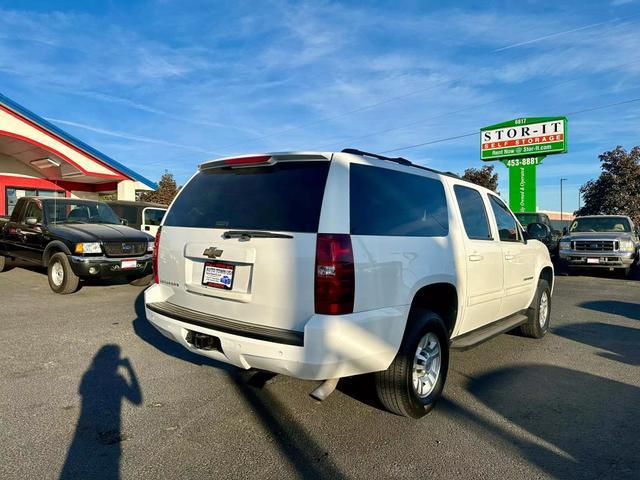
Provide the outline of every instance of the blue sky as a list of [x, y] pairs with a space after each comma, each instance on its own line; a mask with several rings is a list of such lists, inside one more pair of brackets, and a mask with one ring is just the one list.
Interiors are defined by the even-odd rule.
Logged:
[[[223, 155], [267, 151], [356, 148], [379, 152], [477, 131], [480, 127], [522, 116], [553, 116], [640, 98], [640, 5], [638, 1], [490, 2], [381, 2], [181, 1], [0, 2], [0, 92], [155, 181], [167, 169], [183, 183], [201, 161]], [[640, 144], [640, 101], [569, 116], [569, 154], [548, 157], [538, 171], [538, 205], [544, 209], [559, 209], [559, 178], [565, 177], [565, 207], [577, 208], [579, 186], [599, 173], [598, 154], [619, 144], [627, 148]], [[398, 155], [437, 168], [460, 172], [471, 166], [480, 166], [478, 136], [396, 151]], [[497, 165], [503, 197], [508, 193], [506, 166]]]

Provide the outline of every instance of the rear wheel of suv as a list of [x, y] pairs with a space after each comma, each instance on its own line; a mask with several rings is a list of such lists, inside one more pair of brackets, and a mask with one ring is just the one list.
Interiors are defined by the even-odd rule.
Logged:
[[0, 256], [0, 272], [2, 272], [10, 270], [14, 267], [10, 264], [8, 259], [4, 256]]
[[527, 311], [528, 321], [519, 327], [521, 332], [524, 336], [541, 339], [547, 332], [549, 328], [551, 309], [551, 294], [550, 287], [547, 281], [539, 278], [537, 290], [532, 303]]
[[380, 401], [388, 410], [399, 415], [415, 418], [420, 418], [431, 411], [442, 393], [448, 369], [449, 347], [447, 331], [442, 320], [436, 313], [427, 310], [417, 309], [411, 313], [400, 349], [394, 360], [387, 370], [375, 374], [376, 389]]
[[66, 254], [59, 252], [51, 256], [48, 266], [48, 279], [50, 287], [55, 293], [64, 294], [71, 294], [78, 290], [80, 279], [72, 270]]

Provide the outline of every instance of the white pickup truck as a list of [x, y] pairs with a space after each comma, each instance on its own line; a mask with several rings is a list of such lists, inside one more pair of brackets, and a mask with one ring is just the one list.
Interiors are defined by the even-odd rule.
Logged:
[[171, 205], [155, 241], [155, 284], [145, 291], [146, 317], [160, 332], [193, 352], [246, 369], [260, 369], [300, 378], [324, 381], [311, 395], [321, 400], [333, 391], [340, 377], [375, 372], [377, 393], [384, 406], [396, 414], [418, 418], [431, 410], [442, 392], [447, 373], [450, 348], [469, 348], [517, 326], [525, 336], [540, 338], [548, 331], [554, 272], [547, 248], [524, 231], [510, 210], [495, 193], [452, 175], [416, 165], [402, 158], [389, 158], [354, 150], [333, 153], [301, 152], [263, 154], [221, 159], [202, 164]]

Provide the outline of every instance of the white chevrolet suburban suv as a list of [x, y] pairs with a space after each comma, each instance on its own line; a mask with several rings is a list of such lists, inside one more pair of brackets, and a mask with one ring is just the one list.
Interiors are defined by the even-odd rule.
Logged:
[[389, 158], [354, 150], [335, 153], [298, 152], [243, 156], [202, 163], [169, 208], [155, 242], [155, 284], [145, 291], [146, 318], [163, 334], [193, 352], [246, 369], [260, 369], [300, 378], [324, 381], [311, 395], [322, 400], [334, 389], [340, 377], [375, 372], [376, 388], [381, 403], [393, 413], [418, 418], [429, 412], [441, 394], [447, 373], [450, 348], [468, 348], [517, 326], [525, 336], [540, 338], [548, 331], [554, 272], [546, 246], [531, 237], [540, 227], [525, 232], [502, 200], [493, 192], [446, 173], [419, 166], [401, 158]]

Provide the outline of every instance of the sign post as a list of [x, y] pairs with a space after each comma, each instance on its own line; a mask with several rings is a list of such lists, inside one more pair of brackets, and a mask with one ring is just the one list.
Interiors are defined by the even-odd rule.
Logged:
[[509, 205], [512, 210], [518, 212], [535, 212], [537, 208], [536, 197], [536, 168], [548, 154], [566, 153], [567, 149], [567, 117], [530, 117], [516, 119], [486, 127], [481, 129], [481, 160], [486, 161], [500, 160], [509, 170]]

